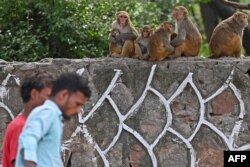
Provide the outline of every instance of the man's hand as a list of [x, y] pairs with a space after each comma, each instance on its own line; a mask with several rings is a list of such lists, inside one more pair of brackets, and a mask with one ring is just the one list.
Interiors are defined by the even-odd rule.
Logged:
[[31, 161], [26, 161], [25, 159], [24, 163], [25, 161], [25, 166], [28, 167], [36, 167], [36, 163], [35, 163]]
[[32, 162], [33, 161], [28, 161], [24, 159], [24, 151], [22, 148], [21, 152], [22, 158], [24, 162], [25, 166], [26, 167], [36, 167], [36, 163]]

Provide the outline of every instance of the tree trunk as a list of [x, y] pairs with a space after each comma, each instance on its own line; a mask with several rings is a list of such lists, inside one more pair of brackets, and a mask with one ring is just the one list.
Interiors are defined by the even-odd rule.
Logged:
[[207, 38], [206, 39], [208, 43], [210, 39], [212, 34], [213, 30], [215, 27], [219, 22], [218, 17], [219, 17], [217, 11], [216, 11], [213, 3], [209, 4], [207, 4], [201, 3], [200, 6], [201, 14], [203, 19], [205, 30], [206, 36]]

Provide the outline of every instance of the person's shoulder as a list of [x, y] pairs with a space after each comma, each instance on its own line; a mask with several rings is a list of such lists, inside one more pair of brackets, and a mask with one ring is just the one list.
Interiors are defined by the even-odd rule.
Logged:
[[8, 124], [7, 131], [10, 131], [18, 129], [23, 127], [25, 123], [26, 119], [24, 116], [20, 115], [17, 116], [17, 117]]
[[56, 112], [54, 111], [60, 110], [56, 103], [52, 102], [54, 101], [47, 100], [43, 105], [37, 107], [32, 111], [30, 115], [34, 115], [38, 116], [40, 115], [44, 117], [52, 115], [56, 115]]
[[28, 122], [31, 120], [39, 118], [47, 117], [48, 118], [53, 112], [51, 108], [47, 105], [43, 104], [43, 105], [37, 107], [33, 109], [29, 116], [28, 117]]

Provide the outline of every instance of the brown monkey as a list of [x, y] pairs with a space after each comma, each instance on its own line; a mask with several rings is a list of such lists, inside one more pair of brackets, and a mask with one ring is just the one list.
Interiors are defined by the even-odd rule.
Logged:
[[118, 57], [116, 56], [122, 52], [122, 46], [124, 42], [125, 41], [120, 40], [119, 42], [116, 38], [120, 35], [120, 30], [116, 28], [113, 28], [110, 33], [109, 44], [109, 51], [110, 57]]
[[162, 60], [166, 58], [174, 52], [174, 48], [171, 44], [170, 46], [171, 33], [172, 35], [174, 32], [174, 28], [172, 23], [168, 22], [163, 22], [157, 30], [151, 35], [148, 46], [149, 58], [150, 61], [158, 61]]
[[197, 28], [192, 22], [188, 16], [188, 11], [185, 7], [181, 6], [176, 6], [178, 7], [175, 7], [172, 13], [172, 17], [176, 20], [177, 26], [177, 35], [171, 42], [171, 46], [172, 44], [175, 48], [175, 56], [196, 56], [199, 54], [200, 46], [201, 48], [202, 39], [201, 35], [198, 29]]
[[[112, 24], [111, 30], [116, 28], [120, 30], [120, 36], [119, 34], [116, 38], [116, 41], [118, 41], [118, 43], [123, 42], [121, 53], [113, 53], [113, 55], [117, 55], [114, 57], [130, 57], [134, 55], [134, 40], [137, 38], [138, 34], [135, 28], [130, 19], [129, 14], [125, 11], [118, 11], [116, 14], [116, 19]], [[109, 40], [111, 37], [111, 33], [109, 36]]]
[[211, 58], [216, 58], [224, 56], [231, 56], [240, 57], [241, 53], [242, 43], [242, 37], [244, 28], [247, 27], [248, 23], [248, 15], [241, 12], [237, 12], [232, 15], [232, 16], [225, 20], [219, 23], [215, 28], [213, 32], [209, 43], [209, 47], [211, 52]]
[[137, 39], [135, 41], [135, 58], [143, 59], [145, 59], [143, 60], [148, 59], [148, 49], [147, 49], [150, 37], [153, 31], [153, 29], [148, 25], [144, 25], [141, 29], [141, 35], [137, 37]]

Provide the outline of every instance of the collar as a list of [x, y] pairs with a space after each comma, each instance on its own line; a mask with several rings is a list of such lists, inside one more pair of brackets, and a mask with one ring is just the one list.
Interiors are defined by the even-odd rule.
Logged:
[[47, 99], [44, 103], [45, 106], [48, 106], [54, 109], [57, 114], [60, 118], [62, 121], [62, 112], [57, 104], [53, 101], [49, 99]]

